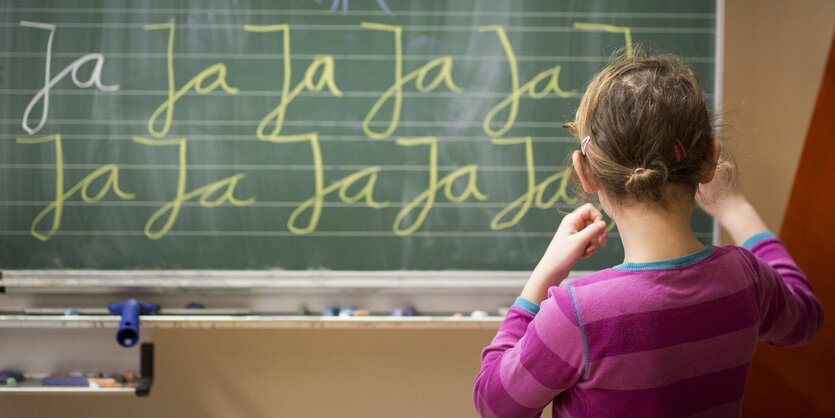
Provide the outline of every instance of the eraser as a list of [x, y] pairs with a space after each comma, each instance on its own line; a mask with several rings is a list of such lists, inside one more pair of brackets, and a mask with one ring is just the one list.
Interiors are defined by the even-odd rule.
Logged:
[[488, 313], [482, 310], [476, 310], [472, 312], [470, 316], [474, 318], [479, 318], [488, 317], [489, 315]]

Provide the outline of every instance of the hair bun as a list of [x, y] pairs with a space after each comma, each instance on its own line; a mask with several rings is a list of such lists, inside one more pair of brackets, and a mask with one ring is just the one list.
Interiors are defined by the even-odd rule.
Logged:
[[666, 165], [662, 162], [656, 160], [648, 164], [644, 167], [639, 167], [629, 174], [625, 184], [625, 190], [629, 196], [639, 201], [648, 199], [652, 201], [657, 201], [661, 200], [663, 193], [663, 188], [667, 181], [668, 173]]

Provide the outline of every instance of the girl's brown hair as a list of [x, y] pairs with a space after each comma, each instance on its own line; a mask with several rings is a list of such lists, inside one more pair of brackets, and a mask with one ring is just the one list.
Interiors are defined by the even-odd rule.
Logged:
[[664, 188], [669, 183], [681, 185], [695, 193], [714, 138], [713, 119], [707, 108], [702, 88], [694, 72], [674, 56], [664, 55], [648, 56], [638, 51], [636, 56], [621, 59], [609, 65], [592, 79], [577, 110], [574, 122], [567, 123], [565, 127], [582, 142], [585, 137], [590, 137], [582, 146], [584, 161], [602, 189], [620, 202], [664, 202]]

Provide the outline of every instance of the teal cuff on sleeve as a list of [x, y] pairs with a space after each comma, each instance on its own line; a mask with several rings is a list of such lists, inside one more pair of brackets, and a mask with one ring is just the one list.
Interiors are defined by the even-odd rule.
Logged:
[[535, 315], [539, 312], [540, 308], [539, 305], [524, 298], [520, 296], [521, 297], [517, 297], [513, 305], [514, 306], [519, 307]]
[[768, 239], [772, 238], [776, 238], [776, 235], [771, 232], [762, 232], [754, 235], [748, 238], [743, 242], [742, 247], [750, 250], [757, 244], [762, 241]]

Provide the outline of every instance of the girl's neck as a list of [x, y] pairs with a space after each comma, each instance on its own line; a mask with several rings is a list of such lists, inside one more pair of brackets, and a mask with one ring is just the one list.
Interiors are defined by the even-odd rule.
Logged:
[[623, 243], [625, 255], [624, 262], [650, 262], [670, 259], [694, 253], [704, 248], [703, 244], [696, 239], [690, 224], [693, 202], [673, 202], [666, 210], [655, 205], [639, 204], [618, 208], [617, 213], [613, 217], [616, 223]]

